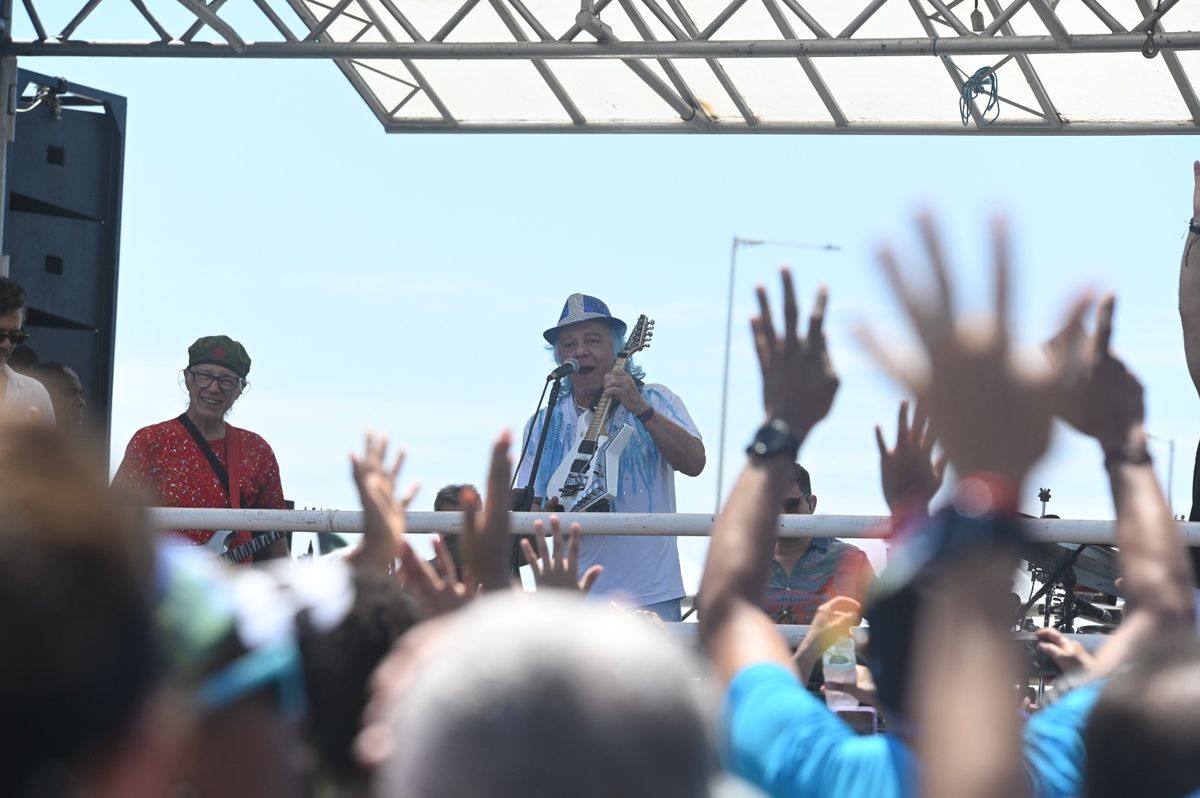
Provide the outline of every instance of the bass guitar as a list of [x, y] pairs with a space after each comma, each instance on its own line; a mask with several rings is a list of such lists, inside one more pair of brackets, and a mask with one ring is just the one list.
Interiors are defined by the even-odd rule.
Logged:
[[[564, 509], [571, 512], [606, 512], [611, 510], [620, 478], [619, 461], [634, 432], [633, 425], [625, 424], [613, 435], [607, 426], [608, 417], [618, 402], [612, 395], [603, 395], [594, 410], [587, 411], [579, 418], [574, 454], [563, 461], [548, 482], [546, 493], [548, 497], [557, 496]], [[616, 358], [612, 373], [623, 373], [629, 358], [638, 351], [648, 348], [654, 325], [645, 315], [640, 315], [623, 348]]]

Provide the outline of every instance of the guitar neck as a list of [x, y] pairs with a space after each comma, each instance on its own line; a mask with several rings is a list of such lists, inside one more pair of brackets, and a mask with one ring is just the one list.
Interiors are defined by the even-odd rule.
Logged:
[[232, 565], [240, 562], [248, 556], [253, 556], [282, 538], [287, 532], [273, 531], [255, 537], [249, 542], [221, 554], [218, 559], [223, 563]]
[[[614, 403], [618, 401], [611, 395], [603, 395], [598, 403], [583, 441], [594, 443], [597, 441]], [[628, 356], [623, 355], [617, 358], [611, 373], [624, 373]]]

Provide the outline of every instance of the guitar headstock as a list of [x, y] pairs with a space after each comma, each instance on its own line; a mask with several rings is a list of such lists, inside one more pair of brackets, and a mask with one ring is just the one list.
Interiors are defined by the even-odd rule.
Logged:
[[631, 356], [635, 353], [649, 347], [655, 322], [642, 313], [627, 338], [626, 343], [620, 354], [624, 358]]

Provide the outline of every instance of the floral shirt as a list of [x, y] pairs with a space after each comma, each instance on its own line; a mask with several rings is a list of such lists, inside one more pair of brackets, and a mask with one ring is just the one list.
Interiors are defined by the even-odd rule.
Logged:
[[[198, 445], [177, 418], [140, 429], [131, 439], [113, 481], [114, 486], [151, 492], [150, 498], [160, 506], [186, 508], [230, 508], [227, 491]], [[285, 505], [278, 464], [272, 449], [262, 437], [250, 431], [239, 429], [241, 451], [240, 506], [244, 508], [269, 509], [284, 509]], [[214, 530], [175, 530], [175, 534], [182, 535], [198, 545], [207, 544], [214, 535]], [[208, 442], [220, 462], [228, 468], [226, 438]], [[242, 545], [252, 539], [249, 532], [236, 532], [227, 545]], [[226, 429], [236, 429], [226, 423]]]
[[794, 624], [810, 624], [818, 606], [836, 596], [847, 596], [863, 602], [875, 575], [866, 554], [855, 546], [830, 538], [814, 538], [788, 574], [777, 560], [772, 559], [770, 580], [763, 608], [777, 623]]

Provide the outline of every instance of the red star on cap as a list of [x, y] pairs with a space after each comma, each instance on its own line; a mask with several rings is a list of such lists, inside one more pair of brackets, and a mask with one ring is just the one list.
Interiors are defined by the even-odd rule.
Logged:
[[225, 356], [226, 352], [223, 348], [218, 348], [213, 350], [214, 356], [220, 358]]

